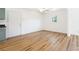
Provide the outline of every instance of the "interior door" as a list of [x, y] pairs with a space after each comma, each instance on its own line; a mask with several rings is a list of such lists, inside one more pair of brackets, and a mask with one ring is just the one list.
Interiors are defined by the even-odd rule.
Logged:
[[21, 35], [21, 18], [20, 13], [16, 10], [9, 10], [8, 13], [8, 27], [9, 25], [8, 30], [9, 34], [8, 32], [9, 36], [10, 37]]

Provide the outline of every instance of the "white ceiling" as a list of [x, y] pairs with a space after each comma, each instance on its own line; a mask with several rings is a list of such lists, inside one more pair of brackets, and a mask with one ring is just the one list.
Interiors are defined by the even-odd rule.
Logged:
[[56, 11], [61, 9], [63, 8], [22, 8], [22, 9], [26, 10], [30, 10], [34, 11], [32, 10], [37, 11], [42, 13], [45, 12], [52, 11]]

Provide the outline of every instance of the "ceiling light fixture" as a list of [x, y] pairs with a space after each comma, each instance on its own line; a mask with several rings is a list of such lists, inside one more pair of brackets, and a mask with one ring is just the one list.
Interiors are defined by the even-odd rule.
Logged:
[[50, 8], [39, 8], [39, 11], [42, 12], [43, 12], [49, 9]]
[[39, 8], [40, 13], [41, 12], [48, 11], [55, 11], [59, 9], [60, 8]]

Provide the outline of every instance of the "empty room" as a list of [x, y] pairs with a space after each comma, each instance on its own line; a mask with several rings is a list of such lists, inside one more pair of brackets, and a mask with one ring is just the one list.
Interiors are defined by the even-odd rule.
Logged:
[[79, 8], [0, 8], [0, 51], [79, 51], [79, 26], [78, 28], [79, 24]]

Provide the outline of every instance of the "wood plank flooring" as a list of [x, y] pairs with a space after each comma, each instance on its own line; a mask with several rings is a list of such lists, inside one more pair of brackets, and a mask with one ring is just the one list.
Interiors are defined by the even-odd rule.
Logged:
[[72, 36], [68, 37], [66, 34], [54, 32], [46, 31], [42, 30], [44, 31], [40, 31], [29, 34], [16, 37], [12, 38], [7, 39], [9, 40], [1, 41], [0, 44], [0, 51], [79, 51], [79, 36], [70, 35]]

